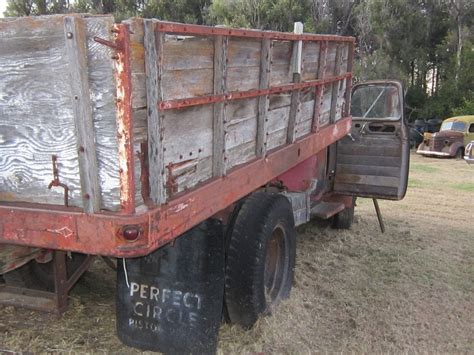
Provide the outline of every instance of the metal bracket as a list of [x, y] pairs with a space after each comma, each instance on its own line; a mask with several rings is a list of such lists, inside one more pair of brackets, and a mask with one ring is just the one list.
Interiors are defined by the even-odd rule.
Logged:
[[115, 43], [111, 41], [95, 36], [94, 35], [93, 40], [98, 43], [109, 47], [115, 50], [120, 50], [119, 46]]
[[62, 187], [64, 190], [64, 204], [67, 208], [68, 206], [68, 199], [69, 187], [65, 184], [60, 182], [59, 175], [59, 173], [57, 165], [57, 157], [56, 155], [52, 155], [53, 173], [53, 180], [49, 183], [48, 187], [49, 191], [52, 187]]

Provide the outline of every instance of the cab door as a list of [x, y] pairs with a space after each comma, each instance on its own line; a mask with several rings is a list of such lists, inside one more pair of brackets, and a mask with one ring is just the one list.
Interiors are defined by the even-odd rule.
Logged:
[[334, 191], [341, 194], [384, 199], [399, 200], [403, 198], [407, 189], [409, 154], [409, 137], [408, 130], [403, 117], [403, 91], [401, 83], [397, 81], [372, 81], [354, 85], [352, 92], [351, 114], [353, 118], [351, 133], [337, 143], [336, 162], [334, 184]]

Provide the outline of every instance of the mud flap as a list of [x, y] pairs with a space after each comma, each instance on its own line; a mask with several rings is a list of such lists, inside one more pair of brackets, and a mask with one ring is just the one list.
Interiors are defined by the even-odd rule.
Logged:
[[218, 333], [223, 307], [224, 277], [224, 244], [222, 234], [222, 227], [218, 222], [209, 220], [180, 236], [173, 245], [162, 247], [148, 256], [130, 259], [119, 260], [117, 271], [117, 300], [116, 304], [118, 336], [124, 344], [141, 349], [167, 353], [212, 353], [216, 352]]

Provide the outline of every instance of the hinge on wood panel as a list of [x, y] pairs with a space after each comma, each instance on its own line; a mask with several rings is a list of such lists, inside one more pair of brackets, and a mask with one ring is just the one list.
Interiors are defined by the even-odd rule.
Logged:
[[69, 187], [65, 184], [60, 182], [59, 175], [59, 171], [57, 165], [57, 157], [56, 155], [52, 155], [53, 175], [53, 180], [49, 183], [48, 188], [49, 190], [53, 187], [62, 187], [64, 190], [64, 203], [65, 207], [68, 207], [68, 199]]

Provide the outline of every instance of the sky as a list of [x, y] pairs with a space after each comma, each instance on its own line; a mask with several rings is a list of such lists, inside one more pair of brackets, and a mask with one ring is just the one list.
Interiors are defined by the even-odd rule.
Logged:
[[4, 11], [6, 10], [7, 0], [0, 0], [0, 18], [4, 17], [3, 14]]

